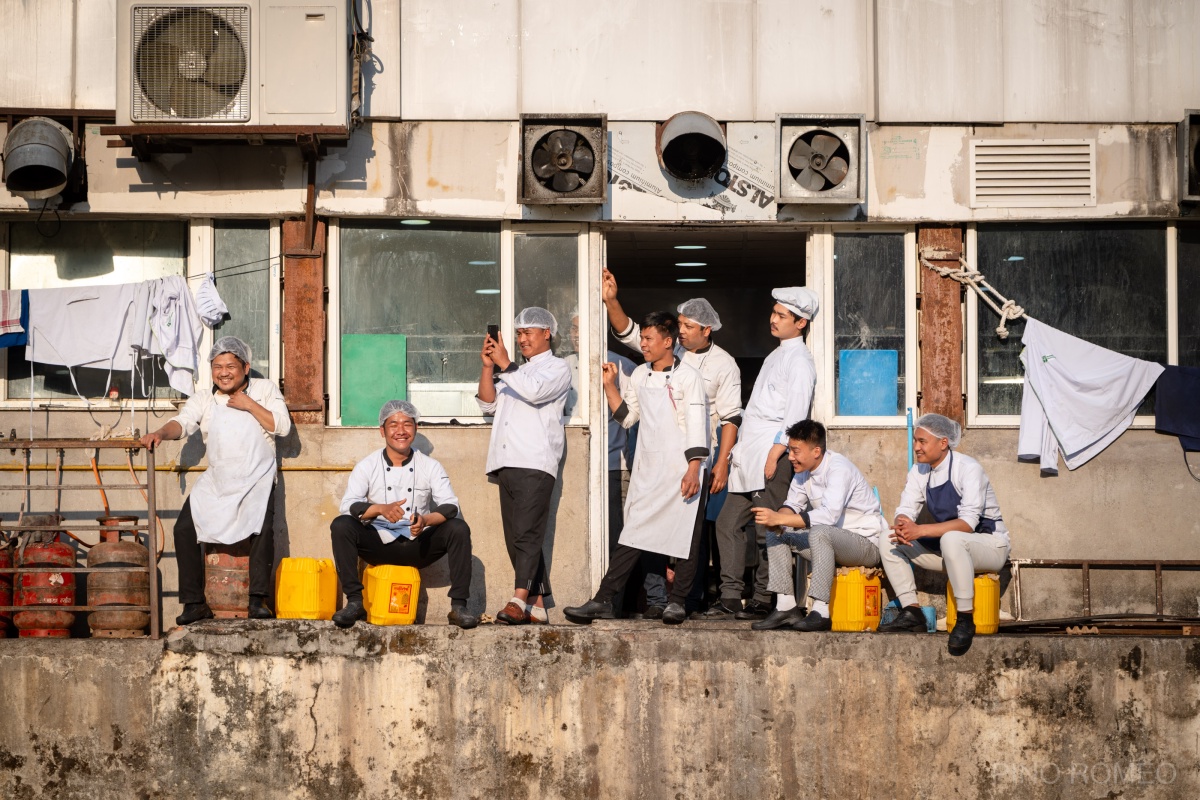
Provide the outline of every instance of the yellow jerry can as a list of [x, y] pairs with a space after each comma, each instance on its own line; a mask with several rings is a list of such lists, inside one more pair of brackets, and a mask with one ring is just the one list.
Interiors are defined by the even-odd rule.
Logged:
[[[999, 620], [1000, 600], [999, 577], [994, 572], [975, 576], [974, 582], [974, 620], [977, 634], [994, 634], [998, 632]], [[955, 600], [951, 586], [947, 581], [947, 608], [946, 629], [951, 632], [956, 621], [957, 613]]]
[[276, 617], [284, 619], [330, 620], [336, 608], [338, 589], [337, 574], [331, 559], [297, 558], [283, 558], [278, 566], [276, 576]]
[[881, 583], [878, 569], [867, 569], [840, 567], [833, 585], [830, 603], [832, 631], [874, 631], [879, 627], [881, 610]]
[[420, 582], [420, 574], [417, 569], [409, 566], [380, 565], [367, 568], [364, 573], [364, 603], [367, 613], [367, 622], [376, 625], [409, 625], [416, 621]]

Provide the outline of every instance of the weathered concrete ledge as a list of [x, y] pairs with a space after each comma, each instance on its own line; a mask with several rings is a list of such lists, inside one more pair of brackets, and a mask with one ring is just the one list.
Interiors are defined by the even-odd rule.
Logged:
[[690, 623], [673, 630], [652, 622], [514, 629], [488, 626], [467, 633], [443, 626], [336, 630], [330, 622], [210, 622], [172, 632], [164, 642], [0, 640], [0, 796], [7, 798], [607, 798], [958, 797], [1200, 797], [1200, 642], [1184, 639], [1107, 637], [980, 637], [966, 658], [948, 657], [943, 636], [905, 635], [754, 633], [743, 625]]

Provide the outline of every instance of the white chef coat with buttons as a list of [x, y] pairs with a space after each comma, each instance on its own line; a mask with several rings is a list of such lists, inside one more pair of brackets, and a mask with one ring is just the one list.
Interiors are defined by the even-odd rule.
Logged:
[[668, 388], [677, 427], [684, 435], [684, 446], [686, 451], [707, 459], [711, 448], [710, 433], [708, 426], [707, 400], [703, 387], [703, 380], [698, 371], [683, 362], [676, 356], [673, 365], [666, 370], [653, 370], [650, 364], [644, 363], [636, 367], [627, 386], [621, 394], [624, 405], [624, 412], [619, 408], [615, 415], [622, 426], [629, 428], [641, 418], [638, 395], [638, 388]]
[[[628, 456], [628, 431], [613, 418], [610, 411], [608, 426], [608, 471], [626, 471], [630, 469], [630, 460]], [[606, 362], [618, 366], [618, 389], [623, 392], [636, 365], [629, 359], [609, 350], [606, 353]], [[570, 368], [572, 377], [572, 387], [567, 405], [569, 415], [577, 400], [581, 378], [579, 364], [579, 357], [577, 353], [570, 353], [564, 359]]]
[[559, 463], [565, 450], [565, 436], [562, 418], [571, 384], [571, 372], [566, 362], [548, 350], [535, 356], [516, 369], [496, 374], [496, 399], [489, 403], [477, 398], [483, 413], [494, 417], [485, 471], [490, 474], [506, 467], [536, 469], [557, 477]]
[[982, 518], [994, 520], [996, 528], [994, 534], [1007, 542], [1009, 538], [1007, 528], [1003, 521], [997, 497], [981, 464], [971, 457], [955, 451], [951, 460], [949, 453], [935, 469], [926, 464], [917, 463], [910, 469], [895, 516], [903, 515], [915, 521], [926, 503], [926, 492], [928, 488], [935, 488], [950, 480], [955, 490], [959, 495], [958, 517], [974, 530]]
[[814, 470], [798, 473], [793, 477], [784, 505], [796, 513], [809, 512], [809, 527], [820, 525], [834, 526], [855, 533], [872, 540], [883, 530], [888, 528], [878, 499], [860, 470], [846, 457], [833, 451], [826, 451], [820, 464]]
[[[262, 430], [262, 433], [274, 451], [276, 437], [286, 436], [291, 431], [291, 421], [285, 401], [275, 383], [269, 379], [250, 378], [244, 394], [271, 412], [275, 423], [273, 431]], [[227, 405], [230, 396], [215, 390], [197, 392], [188, 399], [177, 415], [169, 420], [179, 423], [186, 438], [199, 429], [206, 438], [211, 423], [213, 407], [218, 404]]]
[[[448, 476], [440, 462], [418, 451], [414, 451], [406, 464], [393, 464], [389, 462], [385, 448], [380, 448], [356, 464], [350, 475], [339, 509], [340, 514], [349, 514], [354, 503], [385, 504], [405, 500], [406, 517], [414, 513], [425, 515], [442, 506], [449, 505], [459, 508], [459, 501], [454, 493]], [[382, 540], [386, 543], [398, 537], [394, 532], [377, 526]]]

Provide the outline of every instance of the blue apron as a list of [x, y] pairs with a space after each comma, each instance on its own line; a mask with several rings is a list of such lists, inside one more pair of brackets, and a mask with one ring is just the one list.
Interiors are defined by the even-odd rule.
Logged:
[[[926, 507], [936, 523], [946, 522], [958, 518], [958, 512], [961, 496], [952, 483], [953, 451], [950, 451], [947, 472], [947, 481], [935, 488], [928, 484], [925, 493]], [[921, 537], [914, 540], [930, 551], [940, 555], [940, 537]], [[997, 520], [981, 518], [973, 531], [977, 533], [995, 533]]]

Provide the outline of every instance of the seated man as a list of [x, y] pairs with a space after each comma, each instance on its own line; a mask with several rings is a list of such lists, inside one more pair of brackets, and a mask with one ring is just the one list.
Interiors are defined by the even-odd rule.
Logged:
[[[876, 538], [888, 528], [878, 499], [858, 468], [842, 454], [826, 450], [826, 428], [819, 422], [804, 419], [788, 428], [788, 457], [795, 471], [783, 508], [777, 511], [759, 506], [753, 509], [757, 523], [768, 528], [766, 539], [769, 562], [769, 590], [777, 594], [776, 608], [764, 619], [751, 625], [754, 630], [771, 630], [789, 626], [798, 631], [827, 631], [831, 629], [829, 603], [837, 566], [876, 567], [880, 562]], [[812, 610], [806, 617], [796, 604], [790, 548], [794, 548], [811, 563], [811, 585]]]
[[[881, 632], [926, 631], [926, 624], [917, 600], [912, 565], [947, 573], [957, 606], [957, 620], [947, 645], [950, 655], [961, 656], [969, 650], [975, 631], [973, 615], [974, 581], [976, 572], [1000, 572], [1009, 555], [1009, 540], [994, 491], [980, 464], [974, 458], [953, 452], [961, 440], [961, 427], [954, 421], [939, 414], [927, 414], [917, 419], [913, 437], [915, 464], [909, 472], [890, 536], [880, 535], [879, 549], [884, 569], [903, 608], [896, 620], [879, 628]], [[915, 521], [924, 506], [935, 522], [919, 525]]]
[[459, 515], [459, 507], [446, 472], [438, 461], [411, 448], [417, 433], [418, 411], [408, 401], [392, 400], [383, 406], [378, 417], [384, 446], [359, 462], [352, 470], [338, 516], [331, 524], [332, 547], [338, 577], [347, 599], [345, 607], [333, 615], [334, 624], [347, 629], [366, 616], [356, 559], [360, 557], [370, 565], [385, 564], [425, 568], [448, 553], [451, 584], [449, 622], [463, 629], [475, 628], [480, 620], [466, 611], [470, 590], [472, 552], [469, 527]]

